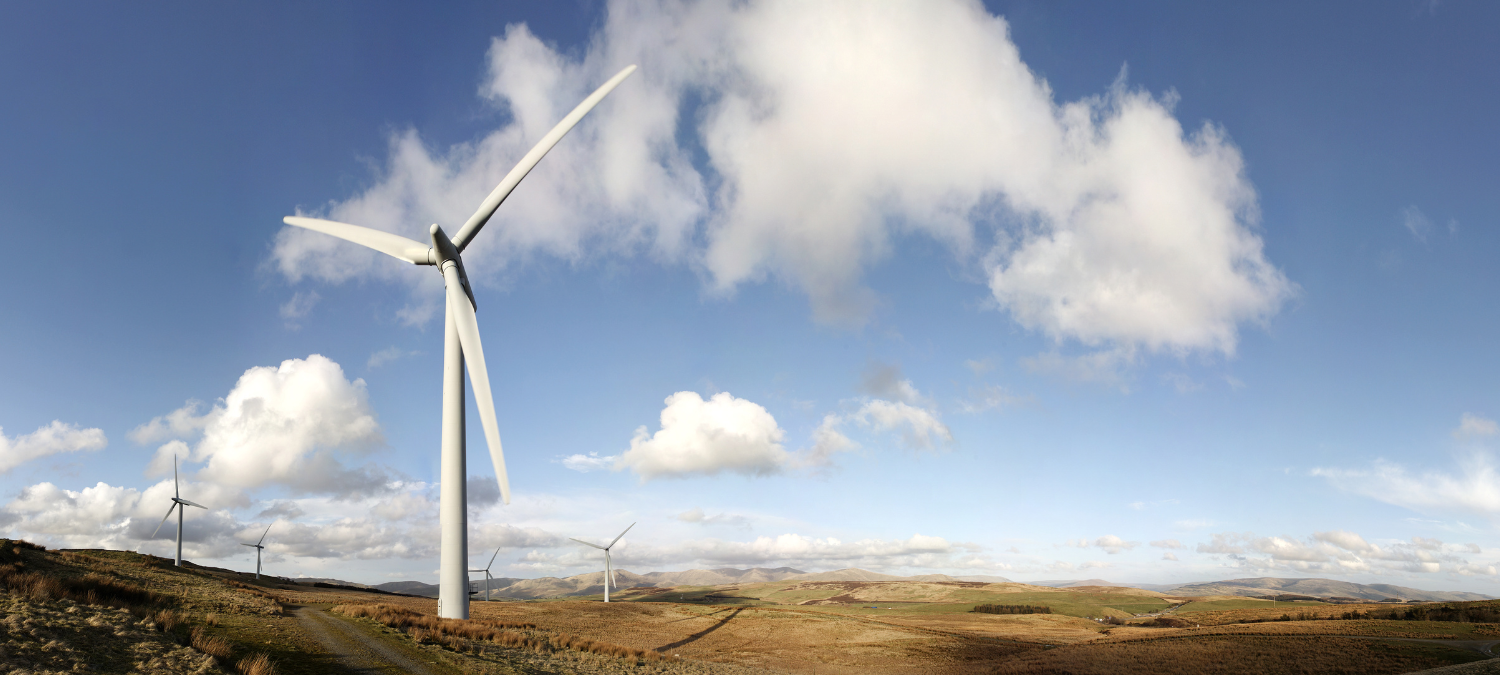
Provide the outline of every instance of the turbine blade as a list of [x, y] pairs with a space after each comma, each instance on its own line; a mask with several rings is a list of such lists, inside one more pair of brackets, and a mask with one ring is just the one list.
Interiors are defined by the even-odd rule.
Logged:
[[607, 581], [613, 588], [618, 589], [618, 585], [615, 579], [609, 552], [606, 549], [606, 559], [608, 574], [609, 572]]
[[178, 504], [174, 502], [167, 512], [166, 514], [150, 538], [154, 539], [160, 528], [170, 516], [174, 509], [178, 508]]
[[459, 251], [464, 250], [469, 242], [488, 221], [496, 210], [518, 184], [553, 147], [589, 112], [620, 83], [636, 70], [636, 65], [629, 65], [600, 87], [576, 107], [553, 128], [522, 158], [483, 202], [478, 209], [459, 230], [452, 240]]
[[485, 569], [486, 574], [488, 575], [489, 571], [492, 566], [495, 559], [498, 555], [499, 550], [503, 547], [503, 543], [502, 546], [497, 548], [491, 560]]
[[174, 453], [174, 497], [180, 497], [180, 492], [177, 462], [177, 458]]
[[625, 529], [622, 533], [613, 540], [607, 548], [610, 548], [632, 528], [637, 523], [633, 523]]
[[269, 525], [256, 545], [258, 546], [263, 542], [265, 538], [268, 534], [270, 528], [274, 525], [274, 520], [273, 523]]
[[258, 548], [258, 546], [254, 544], [242, 543], [241, 545]]
[[201, 505], [187, 500], [183, 499], [179, 501], [183, 504], [207, 510], [207, 507]]
[[454, 317], [470, 381], [474, 394], [503, 502], [510, 504], [510, 490], [486, 364], [473, 306], [463, 290], [457, 266], [444, 264], [444, 274], [447, 287], [446, 292], [450, 311]]
[[604, 547], [588, 542], [574, 538], [570, 538], [571, 540], [597, 549], [604, 550]]
[[410, 263], [421, 265], [427, 265], [435, 263], [428, 254], [430, 247], [413, 240], [387, 232], [345, 223], [305, 217], [290, 216], [283, 219], [286, 224], [320, 232], [371, 248]]

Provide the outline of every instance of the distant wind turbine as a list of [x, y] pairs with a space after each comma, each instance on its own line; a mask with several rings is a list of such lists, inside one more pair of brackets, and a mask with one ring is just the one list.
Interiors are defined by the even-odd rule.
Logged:
[[274, 525], [274, 520], [273, 523], [269, 525], [258, 542], [254, 544], [242, 543], [242, 545], [253, 547], [257, 550], [257, 564], [255, 578], [259, 581], [261, 574], [261, 555], [262, 551], [265, 547], [262, 545], [265, 538], [268, 533], [270, 528]]
[[569, 538], [576, 542], [599, 549], [604, 551], [606, 564], [604, 584], [604, 602], [609, 602], [609, 595], [610, 587], [614, 582], [614, 578], [610, 553], [610, 549], [637, 523], [632, 523], [607, 546], [601, 546], [574, 538]]
[[178, 516], [175, 566], [182, 566], [182, 545], [183, 513], [187, 505], [207, 510], [204, 506], [181, 498], [178, 483], [177, 458], [174, 454], [174, 492], [173, 503], [151, 537], [154, 539], [160, 528], [172, 514], [173, 510], [177, 510]]
[[440, 483], [440, 552], [439, 617], [467, 619], [469, 598], [466, 568], [467, 550], [464, 373], [466, 365], [504, 504], [510, 502], [509, 488], [488, 375], [475, 316], [475, 300], [460, 254], [510, 193], [557, 142], [637, 67], [632, 65], [622, 70], [578, 105], [522, 158], [451, 239], [436, 223], [429, 228], [430, 245], [387, 232], [344, 223], [295, 216], [282, 219], [288, 224], [328, 234], [374, 249], [410, 263], [437, 266], [446, 283], [446, 315]]
[[490, 570], [497, 556], [499, 551], [503, 547], [503, 543], [495, 552], [486, 568], [480, 569], [472, 569], [468, 572], [483, 572], [485, 577], [485, 601], [490, 601], [490, 589], [492, 577]]

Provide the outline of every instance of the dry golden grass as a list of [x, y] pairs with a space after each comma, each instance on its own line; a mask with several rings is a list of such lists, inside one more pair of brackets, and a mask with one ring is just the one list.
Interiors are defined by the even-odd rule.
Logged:
[[242, 675], [276, 675], [277, 672], [268, 655], [264, 653], [255, 653], [239, 661], [236, 665], [236, 671]]

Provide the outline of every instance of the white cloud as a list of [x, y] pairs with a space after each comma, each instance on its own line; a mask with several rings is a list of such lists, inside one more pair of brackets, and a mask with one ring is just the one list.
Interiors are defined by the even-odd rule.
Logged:
[[928, 449], [940, 444], [950, 444], [953, 440], [952, 434], [946, 425], [942, 423], [932, 411], [905, 403], [875, 399], [865, 402], [853, 417], [861, 424], [883, 431], [901, 430], [904, 444], [912, 448]]
[[1139, 545], [1139, 542], [1134, 542], [1126, 541], [1115, 535], [1105, 535], [1097, 539], [1093, 542], [1093, 546], [1103, 549], [1107, 553], [1112, 555], [1127, 551]]
[[315, 291], [298, 291], [287, 302], [280, 306], [280, 316], [292, 323], [299, 319], [306, 317], [322, 297]]
[[1177, 557], [1174, 553], [1170, 552], [1164, 552], [1161, 560], [1174, 561], [1178, 561]]
[[185, 439], [193, 437], [201, 431], [211, 418], [206, 415], [200, 415], [199, 411], [204, 404], [200, 401], [190, 399], [180, 408], [166, 415], [153, 418], [150, 422], [138, 426], [127, 434], [132, 441], [141, 445], [147, 445], [169, 439]]
[[903, 378], [900, 365], [877, 362], [871, 362], [866, 367], [861, 379], [860, 390], [864, 393], [877, 397], [905, 403], [923, 403], [923, 397], [909, 379]]
[[995, 385], [986, 385], [978, 389], [971, 388], [967, 399], [960, 402], [960, 410], [965, 413], [977, 413], [989, 410], [996, 410], [1034, 403], [1034, 396], [1020, 396], [1012, 394], [1002, 387]]
[[[381, 490], [389, 478], [377, 467], [344, 468], [335, 453], [365, 451], [384, 443], [380, 428], [369, 403], [363, 379], [347, 380], [340, 365], [316, 353], [304, 359], [288, 359], [276, 367], [252, 367], [241, 376], [233, 389], [213, 407], [199, 416], [196, 402], [134, 430], [131, 437], [140, 441], [180, 433], [201, 431], [201, 437], [193, 448], [193, 461], [207, 462], [198, 475], [201, 480], [247, 488], [276, 484], [303, 491], [349, 494]], [[171, 453], [183, 447], [170, 444], [159, 449], [151, 468], [159, 470]]]
[[684, 391], [668, 396], [660, 416], [661, 429], [651, 436], [645, 426], [638, 428], [628, 450], [619, 456], [614, 468], [633, 470], [643, 481], [661, 477], [685, 477], [695, 475], [713, 475], [726, 472], [748, 475], [766, 475], [781, 472], [792, 458], [780, 445], [785, 434], [772, 415], [759, 405], [723, 392], [713, 395], [707, 402], [695, 392]]
[[1433, 222], [1414, 204], [1401, 209], [1400, 216], [1402, 224], [1416, 240], [1425, 244], [1434, 228]]
[[709, 526], [723, 525], [743, 529], [750, 529], [750, 520], [743, 516], [722, 513], [708, 516], [700, 506], [677, 515], [678, 521]]
[[1484, 418], [1467, 412], [1462, 414], [1459, 427], [1455, 429], [1452, 433], [1455, 438], [1463, 440], [1492, 436], [1500, 434], [1500, 425], [1495, 420]]
[[83, 428], [55, 420], [48, 425], [39, 428], [32, 433], [12, 438], [6, 437], [0, 427], [0, 473], [4, 473], [26, 462], [56, 454], [100, 450], [108, 444], [104, 431], [96, 428]]
[[1237, 567], [1260, 572], [1282, 570], [1333, 575], [1355, 573], [1384, 575], [1399, 574], [1430, 574], [1445, 572], [1464, 574], [1463, 570], [1476, 570], [1475, 566], [1461, 556], [1475, 551], [1467, 545], [1447, 545], [1439, 540], [1415, 537], [1408, 541], [1392, 541], [1377, 545], [1352, 532], [1335, 530], [1316, 533], [1304, 540], [1284, 536], [1257, 537], [1250, 533], [1222, 533], [1212, 535], [1212, 542], [1198, 545], [1197, 552], [1230, 558]]
[[1149, 545], [1153, 547], [1168, 549], [1182, 549], [1186, 547], [1177, 539], [1165, 539], [1163, 540], [1159, 540], [1151, 541]]
[[396, 360], [415, 353], [406, 351], [394, 346], [391, 346], [372, 353], [366, 364], [366, 369], [371, 370]]
[[803, 466], [816, 467], [825, 467], [833, 465], [833, 455], [858, 449], [859, 444], [847, 437], [838, 428], [843, 422], [842, 418], [834, 414], [827, 414], [812, 434], [812, 446], [796, 458], [796, 463]]
[[587, 455], [581, 454], [574, 454], [563, 458], [561, 462], [565, 468], [580, 472], [588, 472], [594, 470], [603, 470], [612, 468], [617, 460], [617, 456], [611, 455], [602, 457], [596, 452], [592, 452]]
[[1331, 484], [1343, 490], [1420, 512], [1466, 511], [1492, 517], [1500, 516], [1500, 473], [1492, 455], [1485, 453], [1473, 453], [1460, 457], [1457, 474], [1431, 471], [1415, 475], [1400, 464], [1378, 459], [1369, 469], [1314, 468], [1311, 474], [1325, 478]]
[[[517, 25], [493, 42], [482, 95], [511, 113], [510, 122], [478, 141], [433, 152], [410, 130], [393, 134], [387, 165], [370, 189], [319, 213], [423, 239], [425, 223], [459, 224], [521, 154], [588, 91], [628, 62], [642, 69], [555, 149], [506, 203], [505, 225], [493, 227], [469, 249], [470, 273], [493, 278], [538, 252], [575, 260], [593, 253], [646, 251], [661, 260], [702, 266], [716, 291], [774, 276], [802, 289], [821, 321], [861, 324], [875, 302], [861, 281], [865, 269], [891, 254], [900, 236], [927, 236], [948, 246], [961, 261], [982, 266], [994, 298], [1022, 325], [1061, 340], [1173, 350], [1234, 351], [1239, 324], [1268, 319], [1296, 289], [1264, 256], [1258, 235], [1255, 193], [1225, 132], [1212, 124], [1186, 132], [1170, 111], [1175, 94], [1158, 98], [1118, 83], [1102, 94], [1062, 104], [1021, 59], [1005, 21], [974, 1], [846, 3], [615, 0], [589, 48], [576, 59], [557, 52]], [[333, 282], [371, 276], [436, 286], [436, 275], [423, 275], [323, 235], [287, 228], [277, 236], [273, 262], [290, 281], [309, 276]], [[979, 243], [992, 227], [1000, 232], [992, 249]], [[707, 164], [694, 168], [690, 159], [701, 146]]]

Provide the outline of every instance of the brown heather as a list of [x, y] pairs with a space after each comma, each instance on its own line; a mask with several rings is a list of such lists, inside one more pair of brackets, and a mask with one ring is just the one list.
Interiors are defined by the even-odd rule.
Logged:
[[504, 647], [530, 650], [543, 653], [570, 650], [640, 661], [656, 662], [667, 658], [657, 651], [640, 649], [563, 634], [540, 636], [504, 630], [511, 629], [535, 631], [535, 624], [487, 619], [458, 620], [440, 618], [395, 605], [385, 604], [347, 604], [333, 607], [332, 611], [356, 618], [366, 618], [409, 633], [418, 644], [437, 644], [456, 651], [475, 651], [464, 641], [487, 642]]

